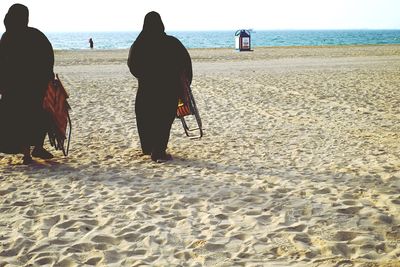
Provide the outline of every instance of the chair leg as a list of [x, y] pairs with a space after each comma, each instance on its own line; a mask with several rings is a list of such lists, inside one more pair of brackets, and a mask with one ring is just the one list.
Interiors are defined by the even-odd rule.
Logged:
[[188, 126], [187, 125], [186, 121], [185, 121], [184, 117], [180, 117], [181, 122], [185, 132], [186, 136], [190, 137], [188, 136], [190, 136], [189, 134], [189, 130], [190, 130]]

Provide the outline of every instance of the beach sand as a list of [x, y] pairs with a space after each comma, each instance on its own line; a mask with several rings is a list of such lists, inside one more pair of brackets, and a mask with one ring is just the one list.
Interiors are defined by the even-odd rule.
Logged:
[[73, 128], [70, 155], [66, 157], [50, 148], [57, 158], [47, 161], [38, 160], [31, 166], [21, 165], [21, 156], [0, 155], [0, 266], [347, 266], [400, 266], [400, 45], [368, 46], [255, 48], [253, 52], [237, 52], [232, 49], [194, 49], [189, 51], [193, 59], [194, 77], [192, 88], [203, 123], [205, 135], [200, 141], [186, 138], [179, 120], [174, 122], [168, 150], [174, 157], [173, 161], [163, 164], [152, 163], [148, 156], [141, 156], [133, 106], [138, 83], [126, 66], [128, 50], [99, 51], [56, 51], [56, 70], [70, 95], [71, 113]]

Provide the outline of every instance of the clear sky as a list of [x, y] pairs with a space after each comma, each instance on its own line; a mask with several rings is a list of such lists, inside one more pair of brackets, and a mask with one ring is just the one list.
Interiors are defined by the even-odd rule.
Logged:
[[[30, 11], [30, 26], [35, 27], [45, 32], [74, 31], [136, 31], [141, 30], [143, 19], [146, 13], [153, 10], [159, 12], [164, 22], [167, 31], [184, 30], [232, 30], [244, 28], [251, 28], [255, 30], [282, 29], [400, 29], [400, 0], [252, 0], [248, 1], [242, 0], [143, 0], [139, 1], [133, 0], [21, 0], [16, 2], [27, 5]], [[9, 7], [17, 1], [7, 0], [0, 0], [0, 18], [2, 22]], [[4, 24], [0, 23], [0, 32], [4, 32]]]

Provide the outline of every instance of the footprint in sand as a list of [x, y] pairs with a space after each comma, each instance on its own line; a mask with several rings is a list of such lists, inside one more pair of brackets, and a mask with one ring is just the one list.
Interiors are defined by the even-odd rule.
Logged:
[[139, 232], [143, 233], [147, 233], [155, 230], [156, 228], [155, 226], [149, 225], [151, 226], [146, 226], [140, 229], [139, 228]]
[[245, 215], [250, 216], [256, 216], [261, 215], [262, 211], [260, 210], [249, 210], [245, 212]]
[[229, 217], [227, 215], [223, 214], [218, 214], [214, 216], [216, 217], [215, 218], [219, 219], [220, 220], [227, 220]]
[[216, 228], [220, 229], [225, 230], [230, 228], [231, 227], [233, 226], [230, 224], [220, 224], [216, 226], [218, 227]]
[[94, 245], [90, 243], [79, 243], [70, 247], [65, 251], [68, 253], [77, 253], [88, 252], [94, 249]]
[[43, 257], [41, 258], [35, 259], [34, 263], [38, 265], [38, 266], [51, 265], [56, 262], [54, 257]]
[[350, 241], [356, 238], [359, 234], [355, 232], [347, 231], [337, 231], [335, 235], [335, 240], [340, 241]]
[[346, 200], [342, 202], [344, 205], [350, 206], [354, 206], [358, 203], [356, 201], [352, 200]]
[[183, 252], [178, 252], [174, 254], [174, 257], [181, 260], [187, 261], [191, 258], [191, 254], [190, 253], [186, 251], [181, 251]]
[[112, 236], [102, 235], [96, 235], [90, 240], [96, 243], [102, 243], [114, 245], [118, 245], [120, 242], [121, 241], [117, 238], [111, 237]]
[[327, 194], [331, 193], [331, 189], [327, 188], [321, 188], [323, 189], [318, 189], [314, 191], [314, 194]]
[[9, 188], [4, 190], [0, 190], [0, 196], [3, 196], [8, 194], [17, 190], [17, 188], [15, 187], [11, 187]]
[[77, 220], [67, 220], [67, 221], [57, 224], [56, 227], [59, 228], [65, 229], [69, 228], [77, 222]]
[[63, 259], [59, 262], [56, 263], [55, 266], [60, 267], [75, 267], [78, 265], [74, 262], [75, 261], [69, 258], [65, 258]]
[[25, 213], [25, 216], [29, 218], [33, 218], [37, 213], [38, 212], [34, 209], [30, 208], [28, 208]]
[[233, 239], [237, 239], [243, 241], [247, 240], [249, 237], [249, 235], [248, 234], [241, 233], [237, 234], [236, 234], [230, 237]]
[[197, 240], [193, 242], [189, 245], [189, 248], [199, 248], [204, 246], [207, 242], [206, 240]]
[[351, 267], [355, 266], [353, 262], [350, 260], [342, 260], [338, 262], [335, 266], [336, 267]]
[[142, 202], [146, 197], [137, 196], [135, 197], [129, 197], [128, 200], [133, 202], [134, 203], [138, 202]]
[[210, 252], [221, 251], [225, 251], [225, 245], [223, 244], [210, 243], [206, 243], [204, 246], [204, 250], [205, 249]]
[[395, 199], [391, 201], [393, 204], [400, 205], [400, 199]]
[[312, 245], [310, 244], [312, 243], [310, 237], [305, 233], [298, 233], [294, 235], [293, 239], [294, 241], [298, 241], [304, 243], [308, 245]]
[[139, 238], [142, 235], [135, 233], [126, 233], [118, 237], [121, 238], [129, 242], [137, 242]]
[[87, 225], [92, 226], [96, 226], [98, 225], [98, 221], [93, 219], [83, 219], [85, 220], [81, 220], [81, 222]]
[[272, 215], [261, 215], [257, 217], [256, 216], [256, 220], [259, 221], [257, 222], [264, 225], [270, 223], [271, 221], [271, 219]]
[[225, 206], [223, 210], [229, 213], [230, 212], [236, 212], [239, 208], [240, 207], [234, 206]]
[[60, 221], [61, 217], [60, 215], [56, 215], [54, 216], [46, 217], [42, 219], [42, 223], [45, 227], [50, 228], [56, 224]]
[[117, 236], [119, 236], [123, 235], [127, 233], [136, 232], [138, 228], [139, 230], [140, 226], [141, 225], [131, 225], [133, 226], [126, 227], [120, 230], [117, 234]]
[[12, 202], [11, 206], [17, 206], [19, 207], [26, 206], [31, 202], [25, 201], [17, 201], [13, 203]]
[[344, 214], [355, 214], [359, 212], [363, 207], [357, 206], [351, 206], [353, 207], [341, 208], [337, 209], [338, 212]]
[[96, 266], [97, 264], [101, 262], [102, 258], [100, 257], [94, 257], [89, 259], [83, 264], [85, 265], [89, 265]]
[[129, 251], [129, 256], [144, 256], [147, 252], [147, 250], [143, 249], [137, 249], [135, 250], [134, 250], [130, 252]]
[[284, 228], [277, 229], [277, 232], [281, 232], [279, 231], [286, 232], [300, 232], [304, 231], [307, 227], [307, 226], [303, 224], [298, 224], [300, 225], [295, 225], [287, 227], [282, 227]]
[[0, 252], [0, 257], [14, 257], [18, 255], [19, 251], [18, 249], [14, 248], [10, 249], [6, 250], [8, 249], [6, 249]]

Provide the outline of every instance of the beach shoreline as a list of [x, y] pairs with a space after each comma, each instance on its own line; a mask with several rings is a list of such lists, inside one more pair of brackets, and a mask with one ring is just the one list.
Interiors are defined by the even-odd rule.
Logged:
[[129, 50], [55, 50], [55, 69], [69, 94], [73, 127], [70, 155], [65, 159], [58, 150], [55, 160], [39, 161], [30, 166], [20, 165], [21, 156], [0, 155], [0, 266], [48, 265], [53, 266], [135, 266], [400, 266], [400, 214], [400, 45], [363, 45], [359, 46], [300, 47], [255, 47], [253, 52], [238, 52], [233, 49], [188, 49], [193, 61], [194, 77], [192, 87], [203, 123], [205, 135], [200, 141], [186, 138], [179, 120], [174, 122], [168, 150], [175, 159], [170, 163], [157, 164], [141, 154], [135, 120], [134, 105], [137, 83], [126, 65]]
[[[369, 54], [376, 56], [388, 55], [386, 56], [395, 56], [400, 55], [399, 50], [400, 44], [382, 44], [378, 45], [334, 45], [312, 46], [272, 46], [252, 47], [252, 51], [240, 51], [233, 48], [189, 48], [188, 51], [190, 51], [195, 61], [197, 53], [201, 54], [203, 52], [208, 55], [208, 59], [212, 60], [213, 53], [222, 54], [226, 56], [227, 53], [231, 53], [242, 55], [242, 56], [247, 54], [252, 55], [256, 52], [258, 56], [264, 58], [268, 56], [277, 57], [284, 57], [290, 55], [296, 55], [297, 57], [313, 55], [317, 56], [321, 55], [326, 56], [350, 56], [348, 55], [357, 56], [366, 56]], [[120, 59], [123, 55], [127, 55], [129, 51], [129, 47], [125, 49], [79, 49], [73, 50], [58, 49], [54, 50], [57, 60], [57, 56], [73, 56], [81, 53], [102, 54], [107, 54], [112, 57]], [[326, 54], [317, 53], [314, 51], [325, 51]], [[295, 53], [288, 53], [288, 51], [295, 51]], [[228, 57], [227, 60], [231, 60], [234, 58]], [[60, 64], [64, 64], [61, 60]], [[281, 53], [276, 51], [282, 51]]]

